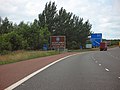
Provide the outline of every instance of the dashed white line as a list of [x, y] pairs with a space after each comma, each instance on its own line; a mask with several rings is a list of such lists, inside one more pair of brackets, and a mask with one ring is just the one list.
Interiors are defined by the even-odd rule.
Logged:
[[94, 59], [96, 58], [92, 57], [93, 60], [96, 60]]
[[97, 63], [99, 61], [94, 61]]
[[101, 66], [101, 64], [98, 65]]
[[120, 59], [119, 58], [111, 54], [112, 53], [107, 53], [107, 54], [116, 59]]
[[119, 78], [120, 80], [120, 77], [118, 77]]
[[105, 68], [106, 71], [109, 72], [109, 69]]

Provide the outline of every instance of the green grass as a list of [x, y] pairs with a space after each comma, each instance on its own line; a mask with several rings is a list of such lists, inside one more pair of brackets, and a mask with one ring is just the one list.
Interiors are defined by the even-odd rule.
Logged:
[[69, 50], [69, 52], [81, 52], [94, 51], [99, 50], [99, 48], [92, 48], [90, 49], [81, 49], [73, 50]]
[[[53, 55], [59, 54], [61, 52], [55, 51], [27, 51], [22, 50], [18, 51], [12, 52], [11, 53], [4, 55], [0, 55], [0, 65], [9, 64], [9, 63], [13, 63], [21, 61], [28, 60], [36, 58], [48, 56]], [[68, 52], [80, 52], [95, 51], [100, 49], [98, 48], [93, 48], [91, 49], [85, 49], [79, 50], [81, 49], [75, 50], [68, 50]], [[112, 47], [108, 47], [111, 48], [116, 47], [114, 46], [110, 46]]]
[[43, 57], [53, 55], [59, 54], [59, 52], [55, 51], [15, 51], [17, 52], [13, 52], [6, 55], [0, 55], [0, 65], [2, 65], [16, 62], [27, 60], [35, 58]]
[[[99, 51], [100, 50], [99, 47], [96, 48], [84, 49], [70, 50], [67, 52], [81, 52], [94, 51]], [[108, 49], [118, 47], [118, 45], [114, 45], [112, 46], [108, 46]]]

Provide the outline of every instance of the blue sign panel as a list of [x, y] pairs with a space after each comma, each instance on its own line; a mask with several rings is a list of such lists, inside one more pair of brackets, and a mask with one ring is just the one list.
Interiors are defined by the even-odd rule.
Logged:
[[47, 50], [48, 48], [47, 44], [43, 44], [43, 50]]
[[91, 42], [93, 47], [99, 47], [100, 46], [100, 42], [102, 42], [102, 33], [93, 33], [95, 34], [91, 34]]

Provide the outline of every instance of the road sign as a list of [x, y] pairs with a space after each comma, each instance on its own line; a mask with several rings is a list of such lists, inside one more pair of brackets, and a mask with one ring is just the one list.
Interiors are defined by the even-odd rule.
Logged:
[[64, 36], [51, 36], [50, 39], [50, 43], [51, 41], [50, 47], [54, 49], [63, 48], [65, 49], [66, 45], [66, 37]]
[[95, 34], [91, 34], [91, 38], [92, 46], [95, 47], [99, 47], [100, 46], [100, 42], [102, 42], [102, 33], [93, 33]]
[[92, 48], [92, 44], [86, 44], [86, 48]]
[[43, 50], [47, 50], [48, 48], [47, 44], [43, 44]]

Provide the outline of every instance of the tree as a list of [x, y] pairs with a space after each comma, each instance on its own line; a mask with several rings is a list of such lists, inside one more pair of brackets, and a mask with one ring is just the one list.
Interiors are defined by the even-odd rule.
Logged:
[[45, 27], [46, 23], [44, 12], [43, 10], [43, 13], [39, 14], [38, 17], [39, 19], [38, 23], [40, 27]]
[[45, 28], [41, 28], [40, 32], [41, 40], [41, 45], [45, 44], [48, 45], [49, 45], [50, 41], [49, 40], [51, 34], [48, 30], [47, 25]]
[[2, 18], [0, 16], [0, 27], [1, 29], [2, 22]]
[[24, 42], [22, 37], [15, 32], [13, 31], [7, 34], [4, 34], [0, 36], [0, 49], [1, 53], [0, 51], [1, 54], [3, 51], [13, 51], [23, 49], [25, 48], [25, 42]]
[[39, 14], [39, 22], [40, 26], [44, 27], [45, 26], [47, 25], [48, 27], [49, 32], [52, 33], [53, 33], [54, 28], [55, 28], [54, 24], [56, 23], [54, 22], [56, 13], [57, 12], [55, 2], [52, 3], [51, 1], [48, 3], [46, 3], [45, 8], [42, 13], [43, 14]]
[[7, 34], [6, 35], [6, 41], [8, 41], [11, 45], [11, 47], [12, 51], [19, 50], [23, 48], [22, 39], [23, 41], [22, 37], [15, 32], [13, 32], [15, 31], [11, 32]]
[[81, 18], [77, 16], [70, 12], [68, 12], [62, 7], [57, 13], [57, 5], [53, 2], [50, 1], [49, 3], [46, 3], [45, 7], [43, 11], [43, 12], [38, 15], [38, 20], [36, 19], [31, 23], [24, 23], [23, 21], [18, 24], [14, 24], [7, 19], [9, 18], [2, 19], [0, 16], [0, 50], [1, 52], [5, 50], [12, 51], [22, 49], [23, 49], [37, 50], [42, 49], [44, 43], [45, 44], [49, 45], [50, 41], [49, 42], [50, 35], [62, 35], [66, 36], [67, 48], [70, 49], [77, 49], [81, 44], [84, 48], [88, 35], [90, 35], [92, 26], [89, 22], [89, 20], [83, 22], [83, 18]]
[[[81, 29], [83, 24], [83, 19], [78, 17], [79, 16], [73, 15], [73, 18], [71, 19], [72, 24], [71, 24], [71, 30], [70, 30], [71, 31], [70, 34], [72, 37], [69, 36], [70, 38], [69, 37], [68, 48], [72, 48], [69, 46], [69, 43], [71, 45], [71, 44], [75, 44], [74, 47], [79, 48], [80, 45], [80, 39], [81, 39], [81, 36], [80, 36], [81, 31], [83, 30]], [[72, 43], [73, 41], [74, 43]], [[76, 44], [75, 43], [76, 43]], [[72, 45], [73, 46], [73, 45]], [[74, 49], [75, 49], [75, 48]]]
[[[67, 46], [67, 48], [71, 48], [71, 45], [77, 48], [79, 48], [80, 45], [85, 46], [85, 42], [87, 38], [90, 33], [91, 25], [89, 22], [90, 21], [85, 21], [87, 22], [83, 23], [83, 18], [79, 18], [78, 16], [71, 14], [73, 13], [67, 12], [64, 8], [63, 10], [63, 6], [58, 12], [57, 14], [57, 12], [55, 2], [51, 3], [53, 2], [48, 2], [50, 3], [46, 3], [45, 8], [41, 14], [39, 14], [39, 18], [38, 23], [39, 21], [39, 26], [42, 27], [47, 26], [49, 31], [51, 34], [52, 35], [62, 35], [66, 36]], [[76, 45], [73, 45], [74, 44]]]
[[13, 50], [12, 49], [11, 45], [6, 39], [6, 34], [2, 35], [0, 37], [0, 54], [4, 54], [4, 52], [9, 51]]
[[60, 12], [56, 15], [55, 20], [55, 31], [52, 33], [55, 35], [63, 35], [67, 36], [67, 35], [69, 32], [71, 25], [70, 20], [72, 16], [72, 13], [69, 12], [68, 14], [65, 9], [62, 8], [58, 11]]
[[81, 40], [80, 41], [83, 47], [85, 47], [85, 44], [87, 39], [91, 32], [90, 31], [92, 27], [92, 26], [89, 22], [89, 20], [88, 20], [83, 24], [82, 29], [81, 36]]
[[43, 46], [43, 44], [48, 44], [48, 41], [50, 36], [50, 32], [48, 30], [47, 26], [41, 27], [39, 26], [39, 22], [36, 20], [34, 20], [33, 24], [30, 25], [30, 29], [29, 33], [31, 33], [29, 37], [28, 36], [29, 41], [28, 42], [31, 49], [41, 49]]
[[28, 40], [27, 38], [30, 49], [35, 49], [33, 50], [40, 49], [41, 40], [40, 37], [40, 26], [38, 25], [38, 21], [35, 19], [33, 23], [31, 23], [29, 33]]
[[[3, 21], [0, 17], [0, 34], [3, 34], [11, 32], [13, 28], [12, 26], [12, 22], [9, 21], [7, 17], [6, 16], [4, 20]], [[2, 22], [1, 23], [1, 21], [2, 21]]]

